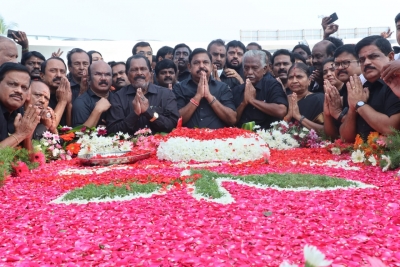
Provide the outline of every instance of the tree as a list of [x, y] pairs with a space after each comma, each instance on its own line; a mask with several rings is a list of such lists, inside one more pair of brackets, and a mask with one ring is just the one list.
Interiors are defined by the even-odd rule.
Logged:
[[0, 34], [6, 35], [9, 28], [10, 29], [14, 27], [17, 27], [18, 25], [17, 23], [11, 22], [8, 24], [6, 22], [4, 18], [0, 15]]

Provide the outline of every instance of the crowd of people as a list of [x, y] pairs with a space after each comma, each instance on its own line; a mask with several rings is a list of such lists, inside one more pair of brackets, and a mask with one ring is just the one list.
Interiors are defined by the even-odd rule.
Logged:
[[[143, 128], [149, 128], [154, 132], [170, 132], [181, 118], [183, 127], [202, 128], [240, 127], [251, 121], [265, 129], [277, 120], [297, 121], [305, 127], [321, 132], [332, 138], [340, 138], [352, 143], [358, 133], [365, 139], [372, 130], [385, 135], [400, 129], [400, 68], [399, 51], [394, 52], [386, 34], [365, 37], [356, 44], [343, 44], [342, 40], [331, 36], [339, 29], [328, 17], [321, 20], [325, 38], [311, 48], [303, 44], [296, 45], [292, 50], [280, 49], [272, 54], [253, 41], [246, 46], [242, 42], [235, 40], [226, 43], [222, 39], [212, 40], [206, 49], [200, 48], [192, 49], [184, 43], [177, 44], [174, 48], [166, 46], [159, 49], [155, 55], [150, 43], [140, 42], [133, 46], [132, 55], [124, 62], [104, 62], [100, 52], [75, 48], [67, 53], [67, 63], [62, 59], [60, 49], [47, 59], [38, 51], [29, 51], [29, 44], [24, 32], [14, 33], [14, 40], [0, 35], [0, 147], [24, 145], [29, 150], [32, 139], [40, 139], [45, 130], [56, 134], [58, 125], [94, 127], [100, 125], [106, 125], [108, 133], [122, 132], [132, 134]], [[395, 19], [397, 41], [400, 45], [400, 12]], [[21, 62], [17, 63], [18, 54], [16, 43], [22, 46]]]

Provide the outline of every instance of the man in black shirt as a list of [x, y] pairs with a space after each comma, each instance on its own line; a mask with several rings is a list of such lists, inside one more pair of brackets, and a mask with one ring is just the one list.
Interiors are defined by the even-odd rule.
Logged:
[[176, 81], [177, 68], [175, 64], [172, 60], [166, 59], [164, 59], [158, 62], [157, 62], [156, 66], [154, 70], [156, 76], [157, 84], [161, 86], [172, 90], [173, 86], [176, 84], [177, 80]]
[[112, 74], [111, 67], [103, 61], [96, 61], [89, 66], [88, 73], [88, 77], [90, 88], [73, 102], [72, 117], [72, 126], [75, 127], [81, 125], [89, 127], [95, 127], [99, 125], [105, 125], [106, 111], [111, 107], [109, 99], [112, 95], [110, 93], [110, 89], [112, 82]]
[[364, 38], [356, 44], [355, 50], [358, 56], [362, 72], [367, 81], [363, 86], [358, 76], [354, 75], [347, 84], [348, 102], [348, 112], [340, 128], [340, 136], [347, 142], [353, 142], [358, 133], [365, 140], [371, 131], [375, 131], [384, 134], [392, 133], [392, 129], [400, 129], [400, 101], [380, 78], [382, 67], [394, 59], [394, 53], [389, 41], [382, 37], [377, 35]]
[[56, 117], [56, 125], [60, 124], [64, 126], [66, 125], [71, 126], [72, 124], [71, 120], [72, 110], [72, 94], [69, 81], [66, 77], [66, 66], [64, 61], [60, 58], [56, 57], [52, 57], [42, 63], [41, 68], [41, 78], [44, 83], [50, 88], [50, 97], [49, 106], [54, 110]]
[[232, 77], [236, 78], [242, 85], [244, 82], [244, 76], [242, 64], [242, 58], [244, 54], [246, 51], [246, 49], [244, 45], [241, 41], [234, 40], [229, 42], [226, 46], [227, 54], [225, 73], [226, 73], [227, 77]]
[[31, 139], [32, 134], [40, 119], [39, 110], [31, 105], [27, 108], [25, 113], [22, 117], [22, 107], [29, 96], [30, 92], [29, 88], [31, 83], [29, 72], [27, 68], [20, 64], [10, 62], [6, 62], [0, 68], [0, 148], [9, 147], [14, 147], [23, 142], [24, 147], [32, 150]]
[[126, 64], [127, 74], [131, 85], [124, 87], [113, 95], [111, 101], [111, 108], [108, 110], [106, 119], [108, 132], [115, 133], [119, 131], [133, 135], [138, 130], [144, 128], [150, 128], [153, 133], [160, 132], [170, 132], [177, 124], [179, 116], [175, 97], [171, 90], [150, 83], [151, 79], [151, 65], [147, 58], [140, 55], [135, 55], [128, 58]]
[[30, 72], [31, 78], [33, 80], [40, 80], [40, 68], [42, 63], [46, 60], [44, 56], [40, 53], [36, 51], [32, 51], [25, 53], [22, 55], [21, 64], [27, 67]]
[[30, 98], [25, 103], [24, 108], [27, 109], [31, 105], [39, 109], [40, 111], [40, 122], [37, 126], [33, 134], [32, 139], [39, 140], [41, 139], [44, 132], [49, 131], [54, 134], [58, 133], [57, 131], [56, 116], [52, 108], [49, 107], [50, 96], [50, 92], [49, 88], [45, 83], [40, 80], [32, 80], [30, 88]]
[[177, 66], [178, 68], [178, 75], [177, 80], [180, 82], [190, 77], [190, 73], [188, 69], [188, 61], [189, 57], [192, 52], [190, 48], [190, 47], [183, 43], [176, 45], [173, 51], [173, 60]]
[[126, 74], [126, 70], [125, 63], [123, 62], [116, 62], [114, 61], [109, 63], [112, 69], [112, 86], [114, 87], [114, 91], [112, 92], [116, 92], [125, 86], [129, 85], [130, 83]]
[[337, 47], [332, 43], [331, 42], [326, 40], [323, 40], [315, 44], [312, 50], [312, 60], [313, 66], [315, 69], [310, 77], [312, 81], [311, 85], [310, 83], [309, 91], [314, 92], [324, 92], [323, 89], [323, 75], [322, 70], [323, 66], [322, 63], [327, 59], [331, 57], [333, 57], [334, 51], [335, 51]]
[[266, 129], [270, 128], [270, 124], [275, 121], [281, 120], [285, 116], [287, 112], [288, 103], [286, 95], [282, 88], [281, 84], [277, 81], [264, 76], [267, 71], [266, 56], [263, 51], [255, 50], [248, 50], [243, 57], [244, 71], [246, 79], [246, 83], [233, 89], [235, 105], [237, 109], [237, 124], [239, 127], [243, 124], [248, 122], [253, 121], [262, 128]]
[[[339, 128], [347, 113], [348, 109], [344, 109], [343, 106], [348, 106], [347, 101], [347, 90], [346, 85], [351, 76], [355, 75], [359, 76], [362, 72], [358, 59], [358, 56], [355, 51], [355, 45], [351, 44], [346, 44], [336, 49], [334, 56], [334, 61], [333, 65], [335, 69], [335, 74], [337, 79], [343, 82], [343, 87], [339, 91], [326, 80], [324, 87], [325, 95], [324, 126], [324, 131], [326, 135], [336, 139], [339, 135]], [[341, 98], [343, 95], [343, 101]]]
[[241, 84], [239, 80], [234, 77], [228, 77], [225, 72], [224, 67], [225, 69], [226, 59], [226, 49], [224, 41], [220, 39], [216, 39], [216, 40], [211, 41], [207, 48], [207, 52], [211, 53], [212, 58], [213, 70], [212, 74], [214, 79], [218, 80], [216, 81], [221, 81], [227, 84], [230, 88], [234, 88], [236, 86]]
[[288, 81], [288, 72], [290, 68], [294, 62], [294, 58], [292, 54], [289, 50], [285, 49], [281, 49], [276, 51], [273, 55], [271, 59], [272, 66], [272, 70], [273, 72], [275, 77], [279, 79], [285, 89], [286, 93], [290, 93], [290, 90], [287, 83]]
[[227, 84], [215, 80], [211, 78], [212, 64], [212, 57], [205, 49], [197, 48], [192, 53], [189, 58], [189, 67], [191, 75], [191, 79], [187, 79], [175, 85], [173, 89], [177, 100], [179, 112], [182, 117], [182, 122], [183, 126], [191, 128], [207, 128], [216, 129], [234, 125], [236, 121], [236, 113], [231, 90]]
[[77, 97], [82, 94], [86, 91], [88, 87], [87, 80], [88, 68], [92, 62], [91, 63], [91, 58], [87, 53], [87, 52], [79, 48], [75, 48], [67, 53], [67, 60], [69, 75], [68, 73], [67, 77], [69, 81], [72, 94], [72, 102], [74, 102]]

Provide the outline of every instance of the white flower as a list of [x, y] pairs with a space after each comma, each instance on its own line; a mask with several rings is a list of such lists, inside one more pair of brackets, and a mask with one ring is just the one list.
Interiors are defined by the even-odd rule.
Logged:
[[120, 151], [131, 151], [133, 146], [133, 143], [128, 141], [124, 141], [122, 144], [121, 146], [120, 144]]
[[391, 161], [390, 156], [382, 155], [381, 159], [386, 161], [386, 165], [382, 168], [383, 173], [384, 172], [388, 170], [391, 164]]
[[304, 248], [304, 256], [306, 263], [307, 264], [308, 264], [315, 267], [323, 267], [328, 266], [333, 262], [325, 260], [325, 255], [314, 246], [312, 246], [306, 245]]
[[341, 153], [341, 152], [340, 148], [336, 147], [332, 147], [334, 148], [331, 148], [331, 151], [333, 155], [340, 155]]
[[299, 266], [295, 264], [291, 264], [286, 261], [282, 262], [279, 266], [280, 267], [297, 267]]
[[57, 148], [55, 148], [52, 152], [53, 157], [57, 157], [60, 152], [61, 151]]
[[300, 133], [299, 137], [302, 138], [303, 138], [307, 135], [306, 134], [302, 132], [303, 133]]
[[377, 164], [375, 157], [372, 155], [369, 157], [368, 158], [369, 163], [370, 162], [372, 166], [376, 166]]
[[130, 137], [130, 135], [128, 134], [124, 134], [123, 136], [125, 140], [128, 140]]
[[364, 162], [365, 158], [364, 156], [364, 152], [360, 150], [355, 150], [357, 151], [352, 152], [351, 157], [353, 163], [360, 163]]
[[258, 125], [255, 125], [253, 128], [253, 130], [260, 129], [262, 127]]

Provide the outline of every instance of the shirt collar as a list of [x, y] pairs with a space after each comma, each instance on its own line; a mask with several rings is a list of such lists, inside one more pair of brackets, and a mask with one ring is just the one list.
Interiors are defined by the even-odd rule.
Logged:
[[72, 87], [78, 85], [78, 82], [77, 84], [73, 78], [71, 73], [68, 73], [67, 77], [70, 83], [71, 88]]
[[380, 86], [385, 85], [387, 84], [381, 79], [380, 79], [376, 80], [376, 81], [372, 83], [368, 81], [365, 82], [364, 86], [368, 87], [368, 88], [377, 86], [382, 85]]

